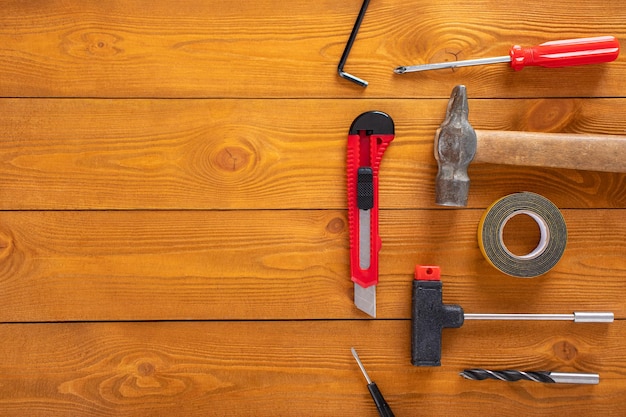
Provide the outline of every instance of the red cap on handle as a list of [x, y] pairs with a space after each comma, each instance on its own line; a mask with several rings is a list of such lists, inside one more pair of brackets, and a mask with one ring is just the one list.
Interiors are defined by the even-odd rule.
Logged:
[[440, 267], [436, 266], [416, 265], [415, 270], [415, 280], [426, 281], [440, 281]]
[[527, 66], [539, 66], [551, 68], [601, 63], [614, 61], [619, 56], [619, 42], [614, 36], [600, 36], [598, 37], [573, 39], [553, 41], [547, 42], [536, 46], [524, 48], [517, 45], [513, 46], [510, 51], [511, 63], [511, 67], [516, 70], [520, 70]]

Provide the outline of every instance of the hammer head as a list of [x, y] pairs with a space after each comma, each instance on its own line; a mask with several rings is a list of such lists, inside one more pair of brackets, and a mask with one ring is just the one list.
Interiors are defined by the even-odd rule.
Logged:
[[476, 134], [468, 120], [469, 112], [466, 89], [464, 85], [457, 85], [453, 90], [447, 108], [446, 118], [436, 132], [434, 144], [434, 154], [438, 164], [438, 172], [436, 178], [436, 204], [447, 206], [466, 206], [468, 197], [470, 181], [467, 169], [476, 152], [477, 142]]

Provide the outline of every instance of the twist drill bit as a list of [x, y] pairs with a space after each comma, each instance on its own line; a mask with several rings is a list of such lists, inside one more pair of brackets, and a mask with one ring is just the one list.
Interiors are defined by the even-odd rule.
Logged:
[[491, 379], [510, 382], [522, 380], [544, 383], [563, 383], [586, 384], [599, 384], [599, 375], [587, 373], [565, 373], [541, 371], [531, 372], [512, 370], [506, 370], [498, 371], [482, 369], [467, 369], [459, 374], [467, 379], [474, 380], [480, 380]]

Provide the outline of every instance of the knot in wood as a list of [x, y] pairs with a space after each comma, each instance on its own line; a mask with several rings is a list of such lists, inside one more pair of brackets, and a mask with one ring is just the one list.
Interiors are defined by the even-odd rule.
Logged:
[[120, 45], [123, 40], [120, 36], [112, 33], [85, 31], [76, 31], [65, 35], [65, 39], [62, 43], [62, 47], [69, 55], [84, 58], [91, 58], [95, 57], [102, 58], [110, 58], [124, 52]]
[[326, 230], [330, 233], [337, 234], [342, 232], [345, 228], [345, 221], [341, 217], [337, 217], [332, 219], [327, 223]]
[[110, 57], [118, 54], [123, 51], [116, 45], [121, 39], [119, 36], [107, 33], [87, 33], [83, 35], [83, 39], [87, 45], [87, 49], [90, 54], [101, 57]]
[[563, 340], [558, 342], [554, 344], [553, 349], [555, 356], [562, 360], [567, 361], [572, 361], [577, 355], [578, 351], [576, 347], [571, 343], [567, 341]]
[[220, 170], [227, 172], [235, 172], [244, 170], [250, 164], [252, 157], [252, 152], [248, 149], [236, 144], [231, 145], [227, 145], [217, 151], [212, 162], [214, 166]]
[[138, 371], [139, 375], [144, 376], [144, 377], [151, 376], [155, 373], [156, 370], [155, 366], [151, 363], [147, 362], [143, 362], [138, 365]]

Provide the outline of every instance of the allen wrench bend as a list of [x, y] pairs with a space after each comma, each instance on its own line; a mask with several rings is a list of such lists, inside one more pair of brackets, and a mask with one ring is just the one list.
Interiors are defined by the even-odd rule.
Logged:
[[350, 74], [344, 71], [344, 67], [353, 44], [356, 38], [359, 29], [362, 22], [370, 0], [364, 0], [363, 4], [355, 22], [355, 23], [347, 43], [337, 68], [339, 76], [355, 83], [363, 87], [367, 87], [368, 82]]

